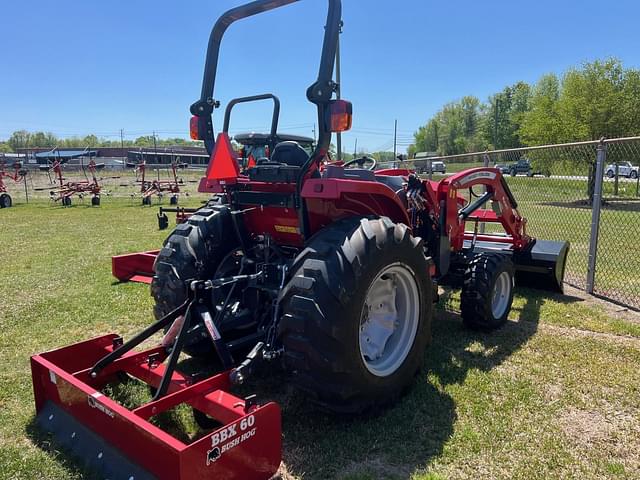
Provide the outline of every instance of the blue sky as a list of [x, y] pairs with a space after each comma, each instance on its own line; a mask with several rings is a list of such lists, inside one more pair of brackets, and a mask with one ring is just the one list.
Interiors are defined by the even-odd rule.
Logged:
[[[401, 149], [411, 138], [411, 134], [445, 103], [471, 93], [482, 99], [518, 80], [533, 82], [544, 73], [564, 71], [568, 67], [597, 58], [616, 55], [626, 66], [640, 68], [640, 39], [636, 20], [640, 17], [640, 1], [496, 1], [343, 0], [344, 32], [342, 36], [343, 96], [354, 103], [354, 129], [344, 136], [345, 150], [353, 150], [355, 139], [366, 150], [392, 149], [393, 120], [398, 118]], [[16, 129], [43, 130], [62, 136], [89, 134], [115, 138], [122, 127], [128, 139], [155, 131], [161, 136], [188, 136], [189, 105], [199, 97], [208, 34], [216, 18], [226, 9], [241, 4], [241, 0], [123, 1], [23, 0], [19, 2], [3, 2], [0, 29], [0, 140]], [[313, 107], [305, 100], [305, 91], [316, 75], [326, 8], [326, 1], [308, 0], [233, 25], [224, 39], [216, 95], [223, 103], [233, 97], [272, 92], [282, 98], [281, 131], [311, 135], [315, 118]], [[232, 121], [232, 130], [265, 130], [271, 114], [266, 104], [238, 107]]]

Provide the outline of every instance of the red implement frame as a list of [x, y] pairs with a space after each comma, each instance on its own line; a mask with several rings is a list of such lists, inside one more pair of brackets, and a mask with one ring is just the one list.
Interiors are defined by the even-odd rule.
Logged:
[[85, 193], [91, 194], [95, 197], [99, 197], [101, 191], [101, 187], [96, 176], [96, 164], [92, 159], [88, 164], [88, 168], [91, 173], [91, 180], [72, 182], [66, 182], [62, 174], [62, 165], [59, 160], [55, 160], [50, 168], [55, 174], [59, 187], [55, 190], [51, 190], [51, 197], [54, 202], [62, 201], [64, 205], [65, 199], [70, 198], [74, 195], [81, 195]]
[[14, 162], [14, 170], [13, 174], [9, 173], [5, 170], [5, 163], [0, 161], [0, 193], [7, 193], [7, 188], [3, 180], [4, 178], [8, 178], [12, 180], [17, 183], [25, 176], [22, 170], [21, 171], [22, 165], [18, 162]]
[[136, 167], [141, 179], [137, 180], [141, 184], [140, 193], [143, 199], [143, 200], [149, 198], [154, 195], [159, 195], [165, 192], [167, 192], [177, 196], [180, 192], [180, 188], [177, 176], [177, 164], [174, 162], [171, 163], [171, 168], [173, 180], [161, 181], [159, 178], [151, 181], [146, 180], [146, 162], [142, 161]]
[[120, 255], [112, 257], [112, 275], [122, 282], [136, 282], [150, 284], [154, 274], [154, 263], [159, 251], [156, 250], [152, 251], [142, 252]]
[[[281, 460], [280, 410], [277, 404], [256, 405], [230, 394], [229, 371], [196, 383], [176, 371], [173, 375], [166, 396], [130, 410], [99, 391], [117, 379], [120, 371], [157, 388], [166, 369], [161, 363], [167, 355], [163, 346], [140, 352], [129, 352], [105, 368], [95, 380], [88, 374], [94, 363], [122, 344], [119, 336], [111, 334], [31, 357], [31, 364], [38, 423], [46, 430], [66, 434], [60, 437], [62, 445], [93, 459], [94, 464], [112, 474], [109, 478], [152, 478], [171, 480], [221, 479], [236, 480], [269, 479], [277, 470]], [[149, 422], [150, 418], [181, 404], [187, 404], [220, 422], [222, 426], [187, 445]]]

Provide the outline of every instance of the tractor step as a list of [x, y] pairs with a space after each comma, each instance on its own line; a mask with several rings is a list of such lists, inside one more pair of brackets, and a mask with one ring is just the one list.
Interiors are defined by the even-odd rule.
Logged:
[[159, 251], [155, 250], [153, 251], [142, 252], [113, 256], [112, 259], [112, 274], [121, 282], [137, 282], [150, 284], [154, 274], [154, 263]]
[[[222, 478], [229, 479], [268, 479], [278, 470], [281, 459], [280, 409], [276, 403], [257, 404], [249, 397], [245, 400], [231, 393], [230, 372], [224, 372], [198, 382], [176, 371], [172, 375], [167, 395], [134, 408], [128, 408], [102, 393], [106, 386], [135, 379], [157, 389], [166, 369], [161, 363], [168, 355], [162, 346], [140, 352], [130, 351], [111, 363], [94, 378], [89, 373], [96, 362], [122, 345], [121, 337], [111, 334], [33, 356], [31, 365], [38, 426], [51, 434], [57, 442], [110, 479], [177, 479], [181, 480]], [[184, 443], [152, 423], [151, 418], [185, 403], [216, 421], [215, 429], [200, 432], [194, 441]]]

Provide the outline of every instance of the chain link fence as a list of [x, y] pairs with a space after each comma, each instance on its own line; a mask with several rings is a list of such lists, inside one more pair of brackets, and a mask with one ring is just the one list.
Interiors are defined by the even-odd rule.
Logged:
[[[502, 171], [518, 203], [520, 213], [528, 219], [527, 233], [536, 238], [554, 240], [567, 240], [571, 243], [566, 272], [565, 283], [640, 311], [640, 176], [638, 170], [640, 163], [640, 137], [633, 138], [564, 144], [408, 160], [409, 166], [434, 179], [443, 178], [433, 162], [444, 162], [447, 175], [469, 168], [485, 166], [497, 167]], [[486, 231], [501, 226], [486, 224]]]

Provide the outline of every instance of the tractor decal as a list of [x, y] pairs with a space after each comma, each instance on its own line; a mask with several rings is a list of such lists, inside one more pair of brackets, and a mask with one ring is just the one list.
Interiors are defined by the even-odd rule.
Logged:
[[462, 187], [466, 186], [465, 185], [481, 178], [486, 179], [494, 180], [496, 177], [496, 173], [488, 171], [479, 171], [481, 172], [476, 172], [463, 177], [458, 180], [458, 184]]
[[249, 415], [240, 421], [222, 428], [211, 436], [212, 449], [207, 451], [206, 465], [209, 466], [217, 460], [226, 452], [234, 448], [255, 435], [258, 427], [254, 427], [255, 421], [254, 415]]

